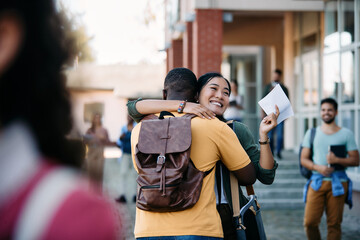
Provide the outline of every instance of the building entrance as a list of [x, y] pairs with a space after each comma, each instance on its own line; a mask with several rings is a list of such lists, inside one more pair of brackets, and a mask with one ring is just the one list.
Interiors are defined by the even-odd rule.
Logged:
[[247, 125], [255, 137], [257, 138], [261, 112], [258, 103], [262, 96], [262, 47], [225, 46], [222, 51], [227, 54], [223, 62], [222, 71], [229, 80], [236, 80], [238, 83], [238, 94], [241, 96], [243, 109], [241, 110], [242, 122]]

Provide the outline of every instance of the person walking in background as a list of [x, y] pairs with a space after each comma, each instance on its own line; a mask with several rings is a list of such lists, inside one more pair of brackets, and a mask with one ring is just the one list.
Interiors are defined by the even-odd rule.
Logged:
[[96, 112], [93, 116], [91, 127], [87, 130], [84, 136], [84, 140], [88, 147], [87, 155], [86, 160], [85, 166], [86, 172], [90, 179], [102, 186], [104, 166], [104, 150], [105, 146], [114, 146], [116, 143], [111, 142], [109, 138], [107, 129], [102, 126], [101, 115]]
[[[280, 159], [282, 159], [281, 151], [282, 151], [284, 144], [284, 121], [279, 124], [273, 129], [269, 132], [270, 143], [270, 147], [273, 154], [275, 155], [274, 150], [275, 136], [276, 134], [276, 156]], [[263, 92], [263, 97], [264, 97], [278, 84], [279, 84], [286, 95], [289, 99], [289, 95], [288, 90], [281, 82], [282, 72], [280, 69], [277, 69], [273, 71], [272, 82], [266, 85]], [[265, 114], [263, 111], [263, 116], [265, 116]]]
[[240, 122], [242, 121], [241, 111], [239, 110], [243, 110], [243, 105], [242, 107], [243, 102], [242, 98], [243, 97], [238, 94], [238, 83], [236, 79], [234, 79], [230, 82], [232, 91], [230, 96], [229, 97], [229, 106], [226, 110], [223, 115], [226, 120], [234, 120]]
[[[345, 168], [349, 166], [359, 166], [359, 154], [353, 134], [350, 130], [338, 126], [335, 121], [337, 114], [337, 102], [331, 98], [326, 98], [321, 101], [321, 109], [320, 113], [322, 120], [322, 125], [317, 127], [313, 144], [313, 153], [311, 157], [310, 141], [311, 129], [306, 132], [302, 145], [303, 147], [301, 154], [301, 164], [313, 173], [306, 185], [304, 191], [304, 200], [306, 200], [304, 219], [304, 226], [308, 240], [321, 240], [319, 229], [319, 225], [325, 208], [327, 219], [328, 240], [341, 240], [341, 227], [344, 205], [346, 203], [352, 206], [351, 198], [352, 192], [351, 181], [346, 174]], [[335, 156], [334, 152], [328, 150], [333, 146], [344, 146], [344, 157]], [[336, 167], [332, 164], [337, 164]]]
[[85, 179], [81, 177], [79, 160], [82, 156], [81, 144], [74, 144], [66, 138], [72, 126], [71, 108], [68, 91], [65, 86], [64, 64], [70, 61], [71, 52], [68, 47], [69, 39], [65, 38], [63, 23], [54, 6], [56, 2], [51, 0], [14, 0], [0, 2], [0, 141], [0, 239], [118, 239], [118, 229], [122, 225], [115, 217], [115, 210], [109, 202], [91, 188]]
[[120, 192], [119, 196], [116, 200], [119, 202], [125, 203], [131, 199], [134, 203], [136, 200], [136, 180], [137, 174], [133, 167], [132, 163], [131, 152], [131, 133], [132, 129], [137, 125], [132, 118], [128, 114], [127, 119], [127, 123], [121, 129], [120, 136], [117, 142], [117, 146], [122, 149], [122, 154], [119, 160], [120, 166]]

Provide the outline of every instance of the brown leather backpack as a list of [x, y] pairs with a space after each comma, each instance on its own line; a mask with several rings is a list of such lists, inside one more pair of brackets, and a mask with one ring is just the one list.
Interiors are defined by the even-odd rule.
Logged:
[[161, 112], [159, 119], [155, 115], [151, 115], [146, 119], [153, 118], [150, 120], [143, 120], [141, 126], [138, 143], [136, 147], [135, 160], [139, 174], [137, 179], [138, 189], [136, 205], [139, 209], [156, 212], [170, 212], [184, 210], [193, 207], [200, 197], [203, 179], [212, 169], [206, 172], [199, 171], [190, 159], [191, 133], [191, 119], [196, 116], [192, 114], [186, 114], [180, 117], [165, 118], [162, 116], [172, 114], [168, 112]]

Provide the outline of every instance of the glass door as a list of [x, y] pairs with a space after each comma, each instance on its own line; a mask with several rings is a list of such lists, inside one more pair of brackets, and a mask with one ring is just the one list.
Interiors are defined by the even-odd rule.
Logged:
[[257, 68], [258, 64], [256, 55], [231, 55], [231, 68], [230, 73], [231, 79], [236, 79], [238, 83], [239, 87], [238, 91], [243, 100], [243, 110], [241, 110], [242, 119], [243, 123], [247, 125], [253, 134], [256, 138], [258, 137], [259, 115], [259, 107], [257, 103], [261, 97], [258, 92], [258, 77]]
[[306, 131], [311, 128], [316, 127], [319, 123], [319, 100], [320, 102], [319, 89], [320, 77], [318, 51], [315, 50], [304, 54], [299, 58], [297, 58], [297, 63], [301, 65], [297, 67], [303, 69], [298, 73], [297, 80], [297, 88], [302, 90], [297, 91], [298, 96], [297, 97], [298, 102], [297, 107], [298, 108], [297, 121], [298, 128], [297, 137], [298, 144], [300, 144]]

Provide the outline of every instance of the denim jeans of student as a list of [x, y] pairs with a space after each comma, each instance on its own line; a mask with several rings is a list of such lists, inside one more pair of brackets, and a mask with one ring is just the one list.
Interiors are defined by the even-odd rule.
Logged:
[[274, 143], [275, 133], [276, 135], [276, 154], [280, 154], [283, 148], [284, 132], [284, 121], [283, 121], [273, 129], [270, 131], [268, 135], [270, 139], [270, 147], [273, 154], [275, 154], [274, 151]]
[[186, 235], [184, 236], [169, 236], [151, 237], [147, 237], [137, 238], [137, 240], [221, 240], [222, 238], [213, 237], [201, 236], [190, 235]]

